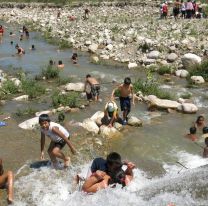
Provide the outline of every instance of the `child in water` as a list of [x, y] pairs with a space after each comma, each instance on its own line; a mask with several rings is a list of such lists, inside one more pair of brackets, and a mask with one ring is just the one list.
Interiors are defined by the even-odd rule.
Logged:
[[12, 171], [10, 171], [4, 172], [3, 166], [2, 159], [0, 159], [0, 189], [3, 188], [7, 188], [8, 198], [7, 197], [8, 204], [12, 204], [13, 202], [13, 177], [14, 179]]
[[196, 130], [197, 132], [196, 127], [191, 127], [190, 129], [190, 133], [185, 136], [187, 138], [193, 141], [195, 141], [199, 138], [196, 136]]
[[60, 69], [64, 69], [64, 65], [62, 61], [60, 60], [59, 59], [57, 67]]
[[205, 140], [205, 145], [207, 146], [204, 147], [203, 156], [204, 158], [208, 158], [208, 137], [206, 137]]
[[60, 150], [67, 144], [71, 150], [72, 153], [75, 154], [75, 149], [73, 145], [71, 143], [69, 139], [69, 133], [64, 127], [57, 123], [51, 121], [48, 115], [47, 114], [43, 114], [39, 116], [39, 123], [41, 127], [41, 160], [45, 159], [44, 158], [44, 152], [45, 140], [45, 136], [48, 136], [51, 140], [48, 150], [48, 153], [52, 162], [53, 166], [56, 168], [58, 163], [56, 158], [60, 158], [60, 159], [64, 160], [64, 166], [67, 167], [70, 165], [70, 157], [66, 157], [62, 151]]
[[206, 125], [205, 124], [205, 120], [204, 116], [200, 115], [201, 116], [198, 116], [196, 121], [194, 125], [197, 129], [201, 129], [202, 130]]
[[71, 56], [71, 60], [73, 64], [77, 64], [78, 62], [78, 57], [77, 53], [73, 53], [72, 58]]

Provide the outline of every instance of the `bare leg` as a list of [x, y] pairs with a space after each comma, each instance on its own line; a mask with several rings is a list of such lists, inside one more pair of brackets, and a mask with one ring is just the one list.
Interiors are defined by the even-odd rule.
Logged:
[[64, 160], [64, 166], [67, 167], [69, 166], [70, 162], [70, 157], [66, 157], [62, 151], [61, 151], [59, 147], [55, 147], [54, 149], [53, 147], [52, 154], [56, 157], [57, 157], [63, 160]]
[[51, 141], [51, 142], [48, 149], [48, 153], [53, 164], [54, 163], [56, 162], [56, 158], [54, 154], [52, 152], [54, 148], [55, 147], [54, 142]]
[[132, 175], [126, 175], [125, 178], [125, 185], [127, 185], [132, 181], [133, 177]]

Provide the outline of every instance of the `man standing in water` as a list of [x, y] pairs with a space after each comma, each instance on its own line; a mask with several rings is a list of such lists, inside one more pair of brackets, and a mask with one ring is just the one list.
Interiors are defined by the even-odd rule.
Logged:
[[135, 105], [135, 101], [134, 97], [133, 86], [131, 83], [131, 79], [128, 77], [127, 76], [124, 80], [124, 83], [120, 85], [115, 89], [112, 91], [112, 95], [111, 96], [112, 100], [114, 100], [114, 95], [116, 90], [118, 90], [120, 93], [120, 98], [119, 96], [120, 102], [121, 111], [123, 111], [123, 124], [126, 125], [127, 123], [127, 117], [131, 110], [131, 103], [130, 94], [132, 97], [132, 101], [133, 105]]
[[92, 98], [96, 101], [98, 101], [99, 100], [100, 86], [99, 82], [89, 74], [87, 74], [86, 77], [85, 85], [84, 87], [84, 91], [86, 91], [87, 84], [89, 84], [91, 88], [91, 90]]
[[8, 198], [7, 197], [8, 204], [12, 204], [13, 202], [13, 175], [12, 171], [10, 171], [4, 172], [2, 160], [0, 158], [0, 189], [3, 188], [7, 188]]

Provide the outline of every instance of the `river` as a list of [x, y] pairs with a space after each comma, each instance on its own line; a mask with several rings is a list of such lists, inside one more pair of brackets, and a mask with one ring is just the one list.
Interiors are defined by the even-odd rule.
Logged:
[[[208, 164], [207, 160], [202, 158], [202, 149], [191, 141], [184, 138], [184, 134], [188, 133], [188, 129], [199, 114], [204, 114], [207, 118], [207, 111], [208, 99], [206, 98], [208, 94], [206, 88], [192, 89], [184, 88], [185, 80], [174, 77], [170, 77], [176, 84], [161, 85], [177, 95], [187, 91], [193, 94], [192, 98], [199, 108], [199, 112], [193, 115], [177, 113], [157, 112], [148, 112], [146, 105], [142, 103], [138, 103], [132, 109], [131, 114], [143, 120], [143, 127], [135, 128], [126, 126], [123, 137], [109, 140], [110, 150], [120, 152], [123, 158], [135, 162], [138, 168], [134, 170], [135, 177], [131, 185], [125, 189], [121, 189], [118, 185], [115, 189], [109, 188], [94, 195], [86, 195], [72, 188], [72, 179], [75, 174], [89, 163], [84, 160], [83, 155], [78, 156], [74, 161], [72, 167], [64, 171], [60, 171], [52, 170], [48, 167], [37, 170], [28, 168], [28, 163], [37, 160], [39, 156], [39, 131], [22, 131], [17, 125], [23, 119], [13, 118], [13, 114], [16, 110], [31, 106], [41, 111], [48, 108], [49, 105], [38, 101], [23, 103], [17, 103], [13, 101], [8, 101], [5, 106], [1, 106], [1, 110], [5, 114], [0, 116], [2, 118], [8, 115], [12, 117], [8, 122], [8, 126], [0, 128], [0, 146], [1, 144], [0, 157], [4, 159], [6, 169], [11, 168], [16, 175], [15, 186], [15, 206], [34, 205], [40, 206], [63, 205], [77, 206], [86, 205], [112, 205], [165, 206], [171, 202], [178, 206], [192, 205], [201, 206], [207, 205], [207, 189], [208, 183], [207, 166], [199, 167]], [[134, 80], [144, 75], [143, 70], [128, 70], [124, 67], [97, 65], [90, 63], [90, 54], [71, 49], [59, 50], [56, 46], [48, 44], [41, 36], [39, 32], [30, 32], [30, 36], [29, 40], [19, 41], [19, 34], [20, 26], [13, 24], [8, 24], [1, 22], [6, 27], [6, 33], [2, 44], [0, 44], [0, 67], [7, 72], [13, 67], [22, 67], [29, 75], [33, 76], [40, 73], [42, 66], [47, 65], [50, 59], [56, 61], [61, 60], [65, 63], [65, 68], [61, 75], [66, 76], [73, 76], [73, 81], [84, 81], [85, 75], [90, 73], [102, 82], [101, 97], [103, 101], [96, 104], [92, 103], [85, 109], [80, 112], [67, 115], [67, 120], [81, 121], [85, 118], [92, 116], [97, 110], [102, 110], [115, 84], [111, 83], [115, 78], [119, 83], [123, 81], [124, 77], [129, 76]], [[16, 42], [27, 51], [23, 57], [13, 56], [16, 52], [15, 47]], [[77, 52], [79, 57], [79, 66], [73, 65], [70, 61], [73, 52]], [[28, 50], [33, 43], [36, 48], [35, 52]], [[17, 35], [14, 37], [9, 37], [10, 30]], [[176, 163], [177, 161], [185, 165], [188, 169], [182, 167]], [[0, 205], [4, 205], [5, 201], [0, 198]], [[98, 156], [100, 152], [93, 152], [93, 156]], [[85, 134], [83, 132], [79, 134], [84, 138]], [[9, 41], [15, 41], [12, 46]], [[84, 146], [88, 147], [87, 142]]]

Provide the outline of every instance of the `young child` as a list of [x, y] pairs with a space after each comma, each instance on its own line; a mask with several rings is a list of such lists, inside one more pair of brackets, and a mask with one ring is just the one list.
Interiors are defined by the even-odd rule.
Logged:
[[71, 60], [73, 64], [77, 64], [78, 62], [78, 57], [77, 53], [73, 53], [72, 58], [71, 56]]
[[196, 131], [197, 131], [196, 127], [191, 127], [190, 129], [190, 133], [185, 136], [187, 138], [193, 141], [195, 141], [199, 138], [196, 136]]
[[207, 146], [204, 147], [203, 156], [204, 158], [208, 158], [208, 137], [206, 137], [205, 140], [205, 145]]
[[48, 149], [48, 153], [52, 162], [53, 166], [56, 168], [58, 163], [56, 158], [60, 158], [60, 159], [64, 160], [64, 166], [67, 167], [70, 165], [70, 157], [66, 157], [61, 150], [65, 145], [66, 144], [68, 145], [71, 150], [72, 153], [75, 154], [75, 149], [71, 143], [69, 139], [69, 135], [70, 136], [68, 132], [64, 127], [57, 123], [53, 122], [51, 122], [49, 117], [47, 114], [43, 114], [39, 116], [39, 123], [41, 127], [41, 159], [44, 159], [44, 152], [45, 140], [45, 136], [48, 136], [51, 140], [51, 142]]
[[10, 171], [4, 172], [2, 160], [0, 158], [0, 188], [5, 188], [5, 187], [7, 188], [8, 198], [7, 197], [8, 204], [12, 204], [13, 202], [13, 175], [12, 171]]
[[131, 79], [128, 77], [127, 76], [124, 80], [124, 83], [120, 85], [115, 89], [112, 92], [112, 100], [114, 100], [114, 94], [116, 90], [119, 90], [120, 94], [120, 103], [121, 111], [123, 111], [123, 123], [124, 125], [127, 124], [127, 117], [131, 110], [131, 106], [130, 93], [132, 96], [133, 102], [132, 100], [133, 105], [135, 105], [135, 101], [134, 97], [133, 86], [131, 83]]
[[[95, 158], [91, 166], [91, 176], [87, 178], [82, 187], [82, 190], [88, 193], [94, 193], [101, 189], [108, 187], [108, 185], [114, 184], [116, 183], [121, 184], [124, 186], [128, 185], [133, 178], [133, 174], [132, 170], [136, 167], [135, 166], [132, 162], [123, 162], [122, 163], [120, 154], [116, 153], [117, 152], [113, 152], [108, 155], [106, 161], [102, 158]], [[127, 165], [127, 169], [124, 171], [122, 168], [123, 165]]]
[[62, 61], [60, 60], [59, 59], [57, 67], [60, 69], [64, 69], [64, 65]]

